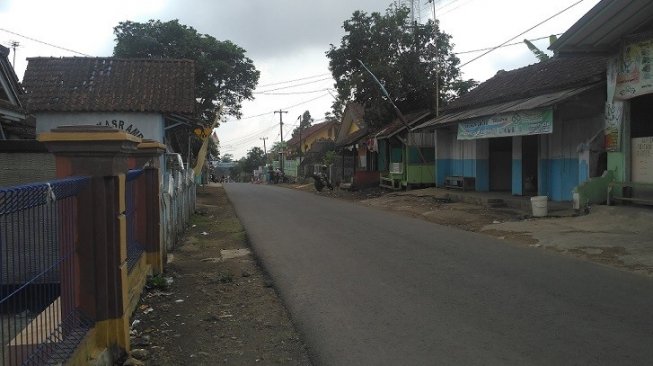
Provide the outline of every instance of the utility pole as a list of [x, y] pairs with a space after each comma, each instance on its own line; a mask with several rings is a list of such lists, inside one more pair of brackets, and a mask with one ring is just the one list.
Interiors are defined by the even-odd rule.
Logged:
[[439, 117], [439, 97], [440, 93], [439, 88], [440, 88], [439, 83], [440, 70], [439, 59], [439, 55], [437, 47], [438, 41], [437, 23], [436, 12], [436, 4], [435, 0], [429, 0], [432, 4], [433, 14], [434, 30], [433, 28], [434, 36], [434, 45], [436, 53], [435, 59], [436, 75], [436, 105], [435, 110], [436, 118]]
[[263, 140], [264, 147], [264, 151], [265, 161], [267, 165], [267, 160], [268, 156], [267, 155], [266, 145], [266, 141], [268, 138], [266, 137], [264, 137], [259, 139]]
[[284, 111], [280, 109], [279, 111], [274, 111], [275, 114], [279, 112], [280, 118], [280, 132], [281, 144], [280, 146], [281, 150], [279, 153], [279, 157], [280, 169], [282, 174], [284, 173], [283, 158], [283, 147], [284, 149], [283, 142], [283, 121], [282, 119], [283, 113], [288, 113], [288, 111]]
[[298, 118], [299, 122], [299, 164], [301, 167], [302, 157], [302, 152], [303, 148], [302, 141], [302, 116], [301, 114]]

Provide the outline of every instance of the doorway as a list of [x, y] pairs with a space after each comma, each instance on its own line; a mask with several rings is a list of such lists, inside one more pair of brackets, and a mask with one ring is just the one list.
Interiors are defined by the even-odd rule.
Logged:
[[490, 183], [490, 191], [511, 191], [512, 179], [512, 137], [503, 137], [501, 138], [493, 138], [489, 140], [489, 161]]
[[631, 111], [630, 120], [631, 167], [631, 180], [636, 183], [653, 183], [653, 94], [648, 94], [634, 98], [630, 102]]

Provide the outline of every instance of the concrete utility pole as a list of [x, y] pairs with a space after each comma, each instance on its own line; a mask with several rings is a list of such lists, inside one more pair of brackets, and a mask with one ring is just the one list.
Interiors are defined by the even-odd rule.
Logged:
[[302, 116], [301, 114], [298, 118], [299, 122], [299, 164], [301, 167], [302, 155], [302, 151], [303, 147], [302, 142]]
[[280, 114], [280, 126], [281, 150], [279, 153], [279, 157], [280, 169], [282, 174], [284, 173], [283, 158], [283, 122], [282, 117], [283, 113], [288, 113], [288, 111], [284, 111], [280, 109], [279, 111], [274, 111], [275, 114], [278, 113]]
[[268, 138], [266, 137], [264, 137], [259, 139], [263, 140], [264, 148], [264, 154], [266, 162], [267, 165], [267, 160], [268, 156], [267, 155], [266, 145], [266, 141]]

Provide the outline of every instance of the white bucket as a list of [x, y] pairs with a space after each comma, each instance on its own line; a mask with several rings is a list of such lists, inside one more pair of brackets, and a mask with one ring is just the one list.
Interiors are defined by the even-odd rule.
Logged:
[[543, 217], [547, 216], [548, 212], [548, 205], [547, 207], [548, 196], [533, 196], [535, 197], [531, 197], [532, 211], [533, 216], [536, 217]]

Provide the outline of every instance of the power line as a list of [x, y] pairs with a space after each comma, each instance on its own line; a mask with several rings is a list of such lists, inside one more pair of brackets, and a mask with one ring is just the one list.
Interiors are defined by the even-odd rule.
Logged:
[[87, 54], [63, 47], [59, 46], [43, 41], [27, 36], [2, 28], [0, 28], [0, 30], [29, 40], [49, 46], [55, 48], [81, 55], [83, 56], [92, 57], [92, 56]]
[[293, 92], [256, 92], [253, 94], [270, 95], [292, 95], [307, 94], [311, 94], [333, 90], [332, 88], [326, 88], [322, 89], [309, 91]]
[[[289, 109], [305, 104], [324, 97], [329, 95], [331, 94], [327, 93], [322, 95], [299, 103], [294, 105], [282, 108], [283, 109]], [[274, 112], [275, 111], [268, 111], [270, 112], [266, 112], [259, 114], [240, 118], [240, 120], [242, 120], [254, 118], [264, 116]]]
[[[480, 52], [494, 49], [523, 44], [523, 41], [518, 41], [520, 42], [516, 42], [503, 45], [499, 47], [491, 47], [473, 50], [463, 51], [459, 52], [455, 52], [452, 54], [458, 55], [472, 53]], [[532, 39], [528, 40], [532, 42], [537, 41], [549, 38], [551, 36], [545, 36], [536, 38]], [[562, 34], [563, 33], [558, 33], [553, 35], [558, 36]]]
[[260, 87], [265, 87], [278, 85], [285, 84], [297, 81], [301, 81], [318, 77], [324, 77], [322, 76], [332, 75], [328, 73], [323, 73], [325, 74], [321, 74], [300, 78], [296, 79], [287, 81], [278, 82], [262, 85], [257, 86]]
[[581, 3], [584, 0], [580, 0], [575, 3], [564, 9], [558, 12], [546, 19], [535, 25], [531, 27], [525, 31], [513, 37], [499, 45], [494, 47], [480, 55], [463, 64], [458, 67], [461, 68], [478, 59], [503, 46], [517, 38], [523, 35], [539, 26], [547, 22], [557, 16], [565, 12], [575, 6]]
[[256, 92], [255, 93], [257, 94], [270, 92], [279, 90], [292, 88], [300, 86], [307, 85], [323, 81], [333, 79], [330, 77], [326, 78], [325, 78], [312, 81], [299, 84], [282, 87]]
[[[447, 10], [441, 13], [440, 12], [440, 16], [450, 13], [457, 9], [461, 8], [463, 6], [467, 5], [473, 1], [475, 0], [469, 0], [465, 2], [464, 2], [453, 8]], [[457, 0], [452, 3], [449, 4], [452, 4], [458, 1], [459, 0]]]
[[265, 134], [278, 126], [275, 122], [273, 125], [266, 127], [263, 129], [253, 132], [251, 132], [245, 135], [235, 138], [231, 140], [221, 142], [221, 144], [224, 143], [225, 145], [238, 144], [249, 140], [258, 138], [261, 134]]

